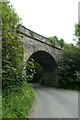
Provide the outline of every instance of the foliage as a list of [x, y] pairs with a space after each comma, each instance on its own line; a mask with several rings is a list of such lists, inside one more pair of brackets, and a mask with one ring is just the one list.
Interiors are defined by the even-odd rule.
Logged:
[[9, 2], [3, 2], [2, 5], [2, 19], [3, 23], [2, 30], [3, 31], [2, 36], [2, 77], [3, 75], [2, 79], [3, 93], [3, 97], [2, 101], [3, 103], [2, 107], [3, 111], [3, 118], [16, 118], [20, 117], [24, 118], [27, 114], [28, 115], [29, 110], [31, 107], [34, 99], [34, 95], [32, 87], [31, 87], [26, 83], [25, 82], [25, 76], [23, 70], [24, 72], [23, 59], [23, 54], [24, 56], [22, 41], [20, 36], [21, 35], [17, 33], [17, 27], [20, 22], [20, 19], [13, 8], [10, 4]]
[[49, 40], [53, 46], [57, 46], [63, 48], [65, 43], [64, 44], [64, 40], [62, 39], [59, 40], [57, 36], [52, 36], [54, 37], [48, 37]]
[[2, 117], [2, 94], [0, 90], [0, 120]]
[[80, 21], [79, 23], [75, 25], [75, 34], [78, 38], [77, 44], [80, 48]]
[[76, 47], [72, 44], [65, 44], [64, 48], [62, 52], [62, 56], [60, 61], [59, 64], [59, 86], [65, 88], [75, 89], [79, 89], [80, 87], [80, 76], [78, 74], [80, 70], [80, 49]]
[[76, 76], [77, 74], [76, 80], [79, 84], [78, 85], [79, 90], [80, 88], [80, 69], [78, 72], [77, 70]]
[[4, 104], [2, 109], [3, 111], [3, 118], [28, 118], [29, 114], [29, 112], [35, 99], [34, 94], [34, 92], [31, 86], [29, 85], [27, 84], [29, 83], [24, 83], [23, 85], [19, 86], [18, 86], [15, 88], [13, 88], [10, 94], [4, 98], [3, 97], [3, 102]]
[[3, 91], [5, 88], [5, 92], [8, 88], [10, 90], [12, 87], [18, 84], [21, 84], [23, 80], [23, 72], [22, 74], [23, 68], [23, 53], [22, 42], [19, 34], [17, 34], [17, 26], [20, 22], [20, 20], [16, 13], [15, 12], [13, 8], [9, 3], [10, 2], [3, 2], [2, 5], [2, 19], [3, 23], [2, 30], [3, 31], [2, 36], [2, 58], [3, 74], [2, 72], [3, 78]]
[[56, 46], [58, 43], [58, 38], [56, 36], [55, 36], [48, 37], [49, 40], [53, 46]]
[[61, 40], [58, 40], [58, 44], [62, 49], [64, 47], [65, 43], [63, 39], [59, 39]]
[[34, 60], [32, 58], [27, 62], [26, 69], [26, 80], [30, 82], [33, 78], [35, 73], [35, 67]]
[[[58, 37], [54, 36], [53, 37], [49, 37], [49, 39], [52, 45], [58, 46], [62, 48], [62, 52], [60, 57], [59, 55], [58, 71], [59, 87], [73, 89], [80, 89], [80, 46], [79, 48], [80, 43], [80, 39], [78, 39], [77, 43], [78, 44], [74, 46], [73, 44], [69, 44], [65, 43], [63, 39], [60, 39], [59, 41]], [[79, 37], [80, 35], [80, 23], [78, 24], [76, 24], [75, 27], [75, 35]]]
[[27, 81], [32, 82], [30, 81], [35, 82], [39, 82], [43, 76], [43, 72], [44, 74], [42, 66], [35, 61], [34, 59], [30, 59], [27, 63], [26, 72]]
[[37, 83], [37, 81], [41, 84], [42, 83], [42, 79], [44, 74], [44, 71], [41, 65], [36, 62], [34, 62], [35, 68], [35, 73], [33, 78]]

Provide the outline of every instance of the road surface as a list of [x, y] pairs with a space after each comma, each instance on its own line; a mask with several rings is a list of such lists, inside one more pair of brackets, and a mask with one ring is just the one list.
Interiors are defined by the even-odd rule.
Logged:
[[73, 90], [68, 90], [60, 89], [45, 87], [37, 85], [35, 85], [34, 88], [36, 97], [36, 101], [33, 107], [30, 118], [78, 118], [78, 92]]

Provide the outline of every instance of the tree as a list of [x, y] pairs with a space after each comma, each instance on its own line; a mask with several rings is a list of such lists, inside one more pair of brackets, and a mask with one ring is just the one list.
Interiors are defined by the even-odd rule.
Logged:
[[61, 47], [62, 48], [62, 52], [60, 57], [59, 58], [58, 68], [59, 82], [59, 87], [74, 89], [80, 89], [80, 21], [79, 23], [75, 25], [75, 35], [78, 37], [77, 46], [72, 45], [74, 44], [69, 44], [65, 43], [63, 39], [57, 39], [59, 38], [55, 36], [51, 37], [48, 38], [52, 45]]
[[62, 52], [62, 56], [60, 61], [59, 64], [59, 83], [60, 87], [74, 89], [79, 89], [80, 87], [80, 75], [79, 77], [80, 69], [80, 52], [79, 48], [76, 47], [72, 44], [65, 44], [64, 48]]
[[52, 36], [54, 37], [48, 37], [49, 40], [53, 46], [57, 46], [63, 48], [65, 43], [63, 39], [61, 37], [60, 41], [57, 36]]
[[47, 38], [49, 39], [49, 40], [53, 46], [59, 45], [58, 44], [58, 40], [57, 36], [52, 36]]
[[63, 39], [59, 39], [61, 40], [58, 40], [58, 44], [62, 49], [64, 47], [65, 43]]
[[75, 25], [75, 33], [76, 37], [78, 37], [77, 45], [80, 47], [80, 21], [79, 23]]

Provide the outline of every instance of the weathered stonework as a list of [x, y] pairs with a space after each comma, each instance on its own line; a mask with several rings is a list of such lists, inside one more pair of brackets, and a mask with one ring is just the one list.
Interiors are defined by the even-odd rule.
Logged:
[[[20, 25], [18, 29], [18, 32], [21, 33], [23, 41], [24, 55], [24, 62], [25, 64], [32, 55], [34, 56], [34, 54], [39, 52], [39, 54], [41, 61], [42, 65], [45, 64], [45, 69], [46, 67], [46, 62], [50, 62], [50, 60], [46, 60], [49, 58], [50, 59], [49, 57], [53, 57], [51, 59], [53, 58], [53, 64], [52, 62], [54, 69], [55, 67], [55, 70], [51, 71], [47, 71], [46, 69], [45, 75], [43, 79], [44, 79], [44, 84], [51, 86], [57, 86], [58, 82], [56, 79], [56, 70], [55, 66], [54, 68], [55, 64], [57, 65], [60, 51], [62, 49], [52, 46], [51, 44], [47, 38], [42, 36], [43, 35], [40, 35], [28, 29], [23, 26]], [[47, 53], [42, 55], [47, 59], [43, 60], [41, 59], [42, 53]], [[37, 56], [36, 55], [36, 60], [38, 60], [38, 54], [36, 54]], [[48, 66], [48, 63], [47, 64]]]

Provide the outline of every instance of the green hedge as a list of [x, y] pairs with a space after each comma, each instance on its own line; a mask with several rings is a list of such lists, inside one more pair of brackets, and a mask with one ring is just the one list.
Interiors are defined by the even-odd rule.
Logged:
[[33, 88], [27, 83], [25, 83], [21, 86], [15, 86], [17, 87], [12, 89], [11, 94], [10, 92], [7, 96], [3, 97], [3, 106], [2, 107], [3, 113], [2, 117], [5, 118], [27, 118], [29, 114], [30, 110], [35, 99]]
[[77, 47], [72, 44], [65, 44], [64, 48], [62, 52], [62, 56], [59, 62], [58, 72], [59, 74], [59, 87], [73, 89], [80, 89], [80, 48]]
[[27, 83], [25, 83], [25, 76], [23, 70], [24, 72], [23, 59], [24, 53], [23, 48], [22, 37], [21, 39], [20, 34], [17, 33], [17, 28], [19, 23], [20, 25], [20, 19], [18, 15], [16, 14], [14, 9], [10, 3], [6, 1], [7, 2], [2, 2], [2, 19], [3, 23], [2, 28], [3, 33], [2, 34], [2, 86], [3, 90], [2, 91], [3, 96], [2, 103], [3, 101], [2, 110], [2, 117], [5, 118], [23, 118], [29, 115], [28, 114], [28, 113], [33, 103], [34, 99], [34, 93], [32, 87]]

